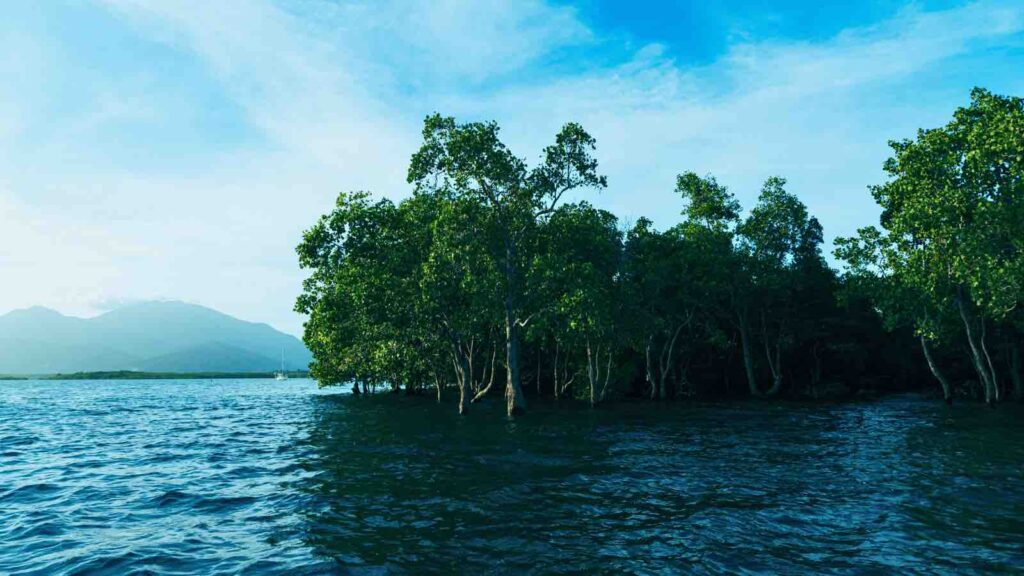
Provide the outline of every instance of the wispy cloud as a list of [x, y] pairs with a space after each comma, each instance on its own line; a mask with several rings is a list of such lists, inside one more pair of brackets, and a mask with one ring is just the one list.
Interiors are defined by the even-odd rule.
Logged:
[[[864, 186], [878, 181], [887, 138], [909, 136], [916, 127], [941, 123], [975, 83], [1006, 91], [1024, 90], [1024, 80], [1006, 67], [1023, 64], [1024, 7], [1015, 2], [983, 1], [936, 13], [910, 8], [868, 27], [850, 29], [822, 42], [741, 39], [713, 64], [685, 67], [659, 44], [636, 44], [589, 27], [575, 9], [538, 0], [434, 3], [235, 0], [216, 1], [97, 0], [97, 5], [149, 42], [159, 43], [201, 65], [221, 95], [239, 109], [259, 140], [227, 146], [204, 162], [183, 164], [178, 170], [55, 169], [45, 174], [11, 170], [0, 182], [0, 202], [5, 218], [29, 223], [0, 229], [0, 243], [22, 246], [19, 271], [31, 288], [0, 287], [0, 307], [77, 300], [178, 296], [296, 331], [300, 320], [289, 311], [300, 280], [292, 250], [300, 231], [330, 206], [339, 189], [368, 189], [394, 198], [406, 194], [405, 164], [418, 142], [421, 117], [435, 110], [465, 118], [496, 118], [517, 152], [533, 159], [563, 121], [580, 120], [599, 139], [599, 155], [612, 187], [596, 201], [629, 218], [647, 214], [664, 226], [675, 221], [679, 206], [671, 191], [675, 173], [688, 169], [715, 173], [749, 205], [762, 179], [773, 174], [784, 174], [832, 234], [846, 233], [875, 215]], [[62, 158], [58, 151], [105, 146], [95, 136], [115, 123], [163, 115], [163, 100], [146, 100], [147, 84], [127, 78], [112, 91], [94, 90], [90, 106], [40, 148], [43, 157]], [[18, 104], [0, 104], [0, 147], [13, 145], [3, 134], [24, 133]], [[62, 279], [28, 262], [45, 260], [82, 262], [73, 278]], [[69, 205], [47, 203], [45, 190], [61, 190]]]

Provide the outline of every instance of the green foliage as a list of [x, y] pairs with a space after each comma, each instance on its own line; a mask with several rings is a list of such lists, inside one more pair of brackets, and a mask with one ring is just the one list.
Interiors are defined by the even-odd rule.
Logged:
[[871, 295], [890, 326], [911, 323], [925, 339], [950, 344], [963, 337], [989, 401], [1000, 397], [1000, 383], [986, 341], [986, 332], [995, 331], [1012, 351], [1019, 336], [1018, 312], [1024, 293], [1024, 101], [975, 89], [971, 94], [971, 105], [956, 111], [951, 122], [944, 127], [919, 131], [916, 139], [890, 142], [893, 154], [884, 165], [889, 181], [872, 188], [872, 194], [882, 209], [880, 221], [885, 233], [873, 228], [862, 229], [856, 238], [837, 240], [837, 256], [846, 261], [846, 277], [861, 290]]
[[968, 331], [975, 366], [991, 392], [996, 365], [1013, 357], [1023, 321], [1020, 305], [1024, 281], [1024, 187], [1021, 100], [974, 91], [971, 107], [959, 110], [947, 127], [920, 132], [914, 141], [892, 142], [893, 156], [885, 165], [889, 180], [871, 190], [882, 208], [881, 225], [834, 241], [844, 272], [838, 277], [822, 257], [823, 228], [780, 177], [768, 177], [749, 213], [716, 178], [687, 172], [678, 176], [675, 190], [682, 200], [682, 222], [664, 231], [642, 218], [625, 230], [614, 215], [583, 202], [562, 202], [569, 191], [606, 187], [594, 156], [596, 142], [579, 124], [566, 124], [533, 168], [505, 147], [496, 122], [461, 123], [436, 114], [425, 119], [422, 146], [412, 157], [407, 175], [414, 194], [397, 204], [358, 192], [341, 194], [334, 209], [306, 232], [298, 249], [300, 265], [310, 272], [295, 308], [309, 316], [304, 339], [315, 356], [311, 374], [323, 385], [352, 383], [415, 393], [434, 386], [439, 400], [454, 384], [462, 411], [503, 379], [508, 414], [523, 409], [525, 395], [584, 398], [595, 404], [611, 396], [818, 395], [838, 381], [853, 390], [902, 389], [923, 378], [917, 336], [927, 355], [930, 341], [942, 349], [928, 364], [964, 368], [950, 358]]

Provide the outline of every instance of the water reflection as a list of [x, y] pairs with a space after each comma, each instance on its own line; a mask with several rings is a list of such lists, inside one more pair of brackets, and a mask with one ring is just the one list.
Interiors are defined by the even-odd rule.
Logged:
[[312, 382], [293, 381], [17, 382], [0, 385], [0, 574], [247, 573], [712, 573], [754, 571], [777, 573], [860, 572], [1013, 572], [1024, 566], [1024, 412], [1018, 407], [945, 406], [912, 398], [891, 398], [876, 403], [823, 405], [779, 404], [617, 405], [603, 409], [534, 403], [525, 419], [507, 421], [499, 404], [478, 407], [465, 418], [421, 398], [322, 396]]
[[498, 406], [459, 419], [450, 408], [390, 398], [318, 398], [310, 436], [309, 467], [319, 472], [299, 487], [313, 498], [307, 513], [306, 541], [320, 556], [335, 559], [341, 568], [389, 572], [620, 573], [756, 571], [780, 572], [953, 570], [957, 572], [1013, 570], [1023, 565], [1024, 445], [1019, 410], [1012, 407], [993, 413], [971, 406], [952, 410], [914, 399], [895, 399], [869, 404], [821, 406], [752, 404], [657, 407], [643, 404], [596, 411], [539, 405], [515, 427], [500, 418]]

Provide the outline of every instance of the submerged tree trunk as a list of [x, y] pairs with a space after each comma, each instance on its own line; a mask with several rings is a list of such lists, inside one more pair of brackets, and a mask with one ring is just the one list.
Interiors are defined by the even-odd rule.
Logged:
[[553, 395], [556, 400], [560, 397], [559, 358], [560, 347], [556, 337], [555, 348], [555, 353], [553, 365]]
[[994, 402], [994, 385], [985, 363], [982, 359], [982, 354], [971, 325], [971, 320], [968, 315], [961, 289], [960, 293], [956, 299], [959, 313], [963, 322], [970, 350], [971, 358], [975, 369], [978, 374], [985, 392], [985, 402], [991, 406]]
[[774, 359], [773, 356], [773, 351], [767, 339], [767, 334], [765, 334], [765, 350], [768, 363], [772, 378], [772, 384], [768, 391], [763, 395], [768, 396], [773, 396], [777, 394], [781, 387], [783, 377], [780, 360], [780, 354], [781, 344], [777, 344], [774, 350]]
[[993, 388], [993, 395], [995, 402], [1000, 402], [1002, 398], [1001, 386], [999, 381], [986, 345], [987, 336], [986, 333], [986, 323], [983, 317], [981, 323], [982, 330], [980, 338], [980, 343], [989, 372], [990, 381]]
[[589, 337], [586, 342], [587, 364], [587, 371], [589, 387], [589, 399], [591, 407], [595, 406], [596, 402], [595, 390], [596, 386], [596, 381], [600, 376], [598, 372], [599, 368], [596, 364], [589, 339]]
[[570, 378], [569, 369], [569, 359], [567, 355], [562, 363], [562, 370], [559, 369], [560, 347], [556, 341], [556, 348], [553, 366], [553, 395], [556, 400], [568, 391], [576, 378], [577, 374], [573, 373]]
[[1020, 348], [1018, 343], [1012, 341], [1010, 353], [1011, 369], [1011, 374], [1014, 390], [1014, 398], [1019, 401], [1024, 400], [1024, 376], [1022, 376], [1022, 368], [1020, 354]]
[[672, 360], [677, 339], [680, 332], [684, 325], [682, 322], [675, 330], [670, 340], [667, 341], [662, 350], [659, 361], [658, 390], [658, 398], [664, 401], [667, 397], [667, 388], [666, 383], [672, 368]]
[[506, 401], [507, 415], [512, 416], [524, 412], [526, 403], [521, 388], [519, 366], [519, 330], [511, 309], [507, 307], [506, 314], [506, 352], [507, 362]]
[[654, 378], [650, 351], [652, 343], [653, 336], [648, 336], [645, 346], [646, 374], [646, 378], [647, 382], [650, 387], [650, 397], [653, 401], [656, 397], [657, 389]]
[[683, 329], [684, 324], [680, 324], [672, 335], [672, 339], [669, 342], [669, 347], [668, 351], [663, 352], [662, 373], [657, 388], [657, 397], [664, 400], [669, 396], [665, 386], [666, 382], [669, 378], [669, 374], [672, 373], [672, 357], [676, 351], [676, 339], [679, 338], [679, 334]]
[[[485, 387], [484, 387], [476, 393], [470, 401], [472, 403], [477, 402], [487, 394], [493, 386], [495, 378], [496, 345], [492, 350], [492, 357], [490, 367], [490, 379]], [[485, 371], [486, 373], [486, 366]]]
[[605, 374], [605, 379], [599, 398], [599, 402], [603, 402], [605, 400], [608, 387], [610, 380], [611, 367], [612, 359], [612, 353], [609, 348], [607, 355], [607, 362]]
[[[589, 338], [586, 343], [587, 361], [587, 372], [589, 384], [589, 391], [590, 403], [592, 407], [605, 399], [610, 379], [612, 355], [611, 347], [609, 344], [606, 354], [607, 359], [604, 374], [604, 380], [602, 385], [601, 364], [601, 345], [592, 348]], [[600, 391], [596, 391], [599, 385], [601, 386]]]
[[933, 359], [926, 337], [921, 334], [920, 339], [924, 355], [928, 365], [933, 375], [939, 382], [942, 388], [944, 401], [948, 405], [952, 405], [952, 390], [950, 384]]
[[762, 396], [757, 385], [753, 362], [749, 331], [745, 314], [739, 312], [738, 316], [739, 320], [739, 329], [745, 370], [749, 389], [751, 396], [756, 397]]
[[458, 410], [460, 415], [464, 415], [467, 411], [468, 407], [466, 402], [467, 390], [472, 379], [472, 375], [470, 371], [470, 364], [464, 355], [459, 352], [456, 362], [457, 381], [459, 392]]
[[505, 269], [507, 294], [505, 300], [506, 351], [507, 375], [506, 390], [505, 394], [506, 400], [507, 415], [511, 416], [524, 412], [526, 407], [526, 402], [521, 387], [520, 380], [519, 351], [520, 339], [518, 321], [516, 317], [516, 304], [514, 296], [517, 285], [516, 271], [515, 267], [516, 253], [515, 246], [512, 238], [506, 238], [505, 242], [506, 256]]
[[467, 374], [467, 392], [471, 393], [477, 391], [479, 388], [479, 384], [475, 377], [474, 359], [475, 355], [475, 338], [470, 338], [468, 343], [465, 346], [464, 358], [466, 358]]
[[783, 372], [781, 364], [781, 351], [783, 335], [783, 329], [780, 325], [777, 339], [773, 351], [769, 338], [767, 325], [763, 309], [761, 315], [762, 335], [766, 356], [772, 378], [772, 384], [768, 391], [763, 395], [768, 396], [775, 396], [780, 391], [783, 377]]
[[[601, 347], [599, 344], [595, 349], [591, 347], [589, 338], [586, 343], [587, 359], [587, 369], [589, 384], [589, 394], [591, 407], [604, 400], [606, 396], [610, 378], [612, 355], [611, 346], [609, 346], [606, 354], [607, 360], [604, 375], [604, 380], [602, 385], [601, 378]], [[601, 387], [600, 392], [596, 391], [599, 384]]]

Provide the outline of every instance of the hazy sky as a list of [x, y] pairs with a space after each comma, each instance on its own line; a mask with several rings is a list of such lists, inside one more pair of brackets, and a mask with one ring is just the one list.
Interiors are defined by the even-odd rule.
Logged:
[[782, 174], [823, 223], [828, 239], [874, 221], [876, 212], [865, 186], [879, 182], [888, 139], [912, 136], [917, 128], [941, 125], [977, 84], [1001, 93], [1024, 94], [1024, 2], [858, 2], [785, 1], [768, 10], [757, 0], [721, 2], [545, 2], [541, 0], [437, 2], [216, 0], [41, 0], [3, 3], [0, 34], [0, 312], [36, 304], [79, 315], [94, 314], [122, 302], [158, 298], [185, 299], [298, 334], [303, 320], [291, 310], [302, 277], [293, 252], [303, 230], [328, 209], [340, 190], [365, 189], [397, 199], [408, 193], [404, 172], [425, 115], [437, 111], [464, 119], [497, 119], [511, 148], [532, 162], [564, 121], [579, 120], [598, 140], [598, 156], [610, 187], [593, 201], [629, 220], [645, 214], [662, 227], [677, 222], [680, 204], [672, 192], [676, 172], [713, 173], [749, 207], [767, 175]]

